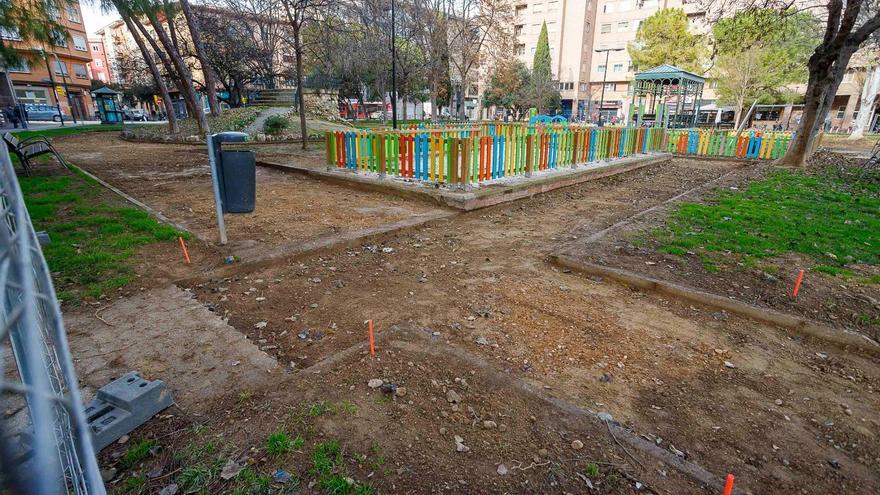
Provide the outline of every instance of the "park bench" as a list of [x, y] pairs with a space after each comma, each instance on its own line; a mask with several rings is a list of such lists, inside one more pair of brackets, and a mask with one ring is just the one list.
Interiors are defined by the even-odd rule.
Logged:
[[17, 156], [22, 165], [25, 174], [29, 176], [31, 171], [32, 164], [31, 160], [41, 155], [50, 154], [54, 155], [63, 166], [69, 169], [69, 167], [63, 158], [46, 138], [41, 136], [36, 136], [21, 140], [11, 133], [8, 132], [3, 135], [3, 140], [9, 150], [13, 155]]

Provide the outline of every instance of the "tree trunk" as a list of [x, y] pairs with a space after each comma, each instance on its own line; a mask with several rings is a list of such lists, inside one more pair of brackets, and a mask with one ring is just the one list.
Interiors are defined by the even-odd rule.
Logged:
[[201, 37], [200, 29], [197, 17], [193, 15], [191, 7], [188, 0], [180, 0], [180, 4], [187, 22], [194, 48], [202, 70], [209, 103], [210, 109], [212, 115], [219, 115], [220, 111], [216, 91], [216, 79], [207, 57]]
[[403, 106], [402, 120], [404, 121], [408, 120], [408, 118], [407, 99], [405, 95], [401, 99]]
[[294, 26], [293, 30], [294, 40], [294, 47], [296, 63], [296, 70], [298, 101], [300, 120], [300, 126], [302, 141], [302, 149], [306, 151], [307, 147], [308, 136], [305, 111], [304, 93], [303, 60], [303, 50], [300, 29], [301, 26]]
[[[179, 133], [179, 127], [176, 116], [168, 89], [154, 60], [137, 30], [128, 16], [123, 16], [124, 21], [148, 66], [150, 71], [159, 90], [165, 109], [167, 116], [169, 133], [174, 134]], [[122, 9], [116, 9], [122, 12]]]
[[859, 113], [857, 117], [853, 131], [848, 139], [855, 140], [860, 139], [864, 137], [865, 129], [869, 126], [877, 96], [880, 91], [880, 64], [867, 72], [867, 76], [861, 93]]
[[[183, 93], [182, 89], [183, 84], [179, 75], [165, 53], [153, 38], [149, 32], [137, 17], [133, 16], [129, 19], [140, 32], [143, 39], [147, 40], [154, 52], [160, 60], [168, 75], [172, 80], [180, 92]], [[183, 98], [187, 111], [191, 115], [195, 115], [197, 110], [189, 99]]]
[[795, 166], [799, 167], [804, 166], [812, 150], [813, 144], [820, 126], [833, 102], [834, 97], [838, 89], [849, 61], [857, 47], [844, 46], [846, 47], [829, 53], [828, 49], [818, 49], [811, 57], [808, 63], [809, 75], [802, 117], [794, 138], [790, 144], [784, 156], [777, 161], [779, 165]]
[[431, 120], [434, 121], [437, 119], [437, 106], [438, 102], [437, 95], [436, 83], [432, 81], [431, 86], [431, 92], [430, 96], [431, 106]]
[[181, 82], [181, 91], [186, 99], [190, 100], [192, 105], [195, 109], [195, 118], [199, 129], [199, 133], [203, 135], [209, 132], [209, 127], [203, 110], [196, 97], [192, 83], [191, 76], [179, 52], [175, 50], [164, 28], [153, 13], [148, 12], [147, 16], [166, 52], [180, 76]]

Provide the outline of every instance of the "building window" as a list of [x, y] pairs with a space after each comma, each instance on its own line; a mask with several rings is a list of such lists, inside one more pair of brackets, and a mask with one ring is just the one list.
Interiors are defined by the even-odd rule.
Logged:
[[848, 83], [853, 81], [854, 77], [854, 72], [855, 71], [849, 70], [847, 71], [846, 71], [843, 77], [842, 82]]
[[80, 23], [81, 21], [78, 8], [78, 4], [67, 5], [67, 19], [71, 22]]
[[639, 9], [656, 9], [658, 6], [658, 0], [638, 0], [637, 4]]
[[48, 104], [48, 93], [46, 89], [40, 88], [33, 88], [29, 87], [23, 88], [16, 87], [14, 90], [16, 98], [20, 103], [31, 104]]
[[103, 61], [100, 59], [96, 59], [98, 60], [94, 60], [96, 67], [103, 67]]
[[527, 8], [527, 4], [520, 4], [522, 5], [517, 5], [515, 9], [515, 15], [518, 17], [522, 17], [525, 13]]
[[67, 68], [66, 64], [63, 62], [59, 60], [55, 60], [55, 65], [54, 63], [55, 69], [55, 74], [60, 75], [64, 75], [64, 76], [68, 75]]
[[52, 31], [51, 36], [53, 45], [61, 47], [68, 47], [67, 40], [67, 35], [64, 31], [56, 29]]
[[59, 9], [57, 5], [53, 2], [47, 2], [46, 8], [49, 15], [51, 17], [55, 20], [61, 20], [61, 14]]
[[613, 2], [608, 2], [603, 5], [603, 13], [612, 13], [616, 10], [614, 9], [615, 5]]
[[579, 88], [580, 92], [584, 92], [588, 91], [588, 84], [586, 83], [580, 83]]
[[95, 45], [92, 45], [92, 51], [97, 52], [99, 51], [99, 46], [97, 44], [93, 44]]
[[516, 47], [516, 55], [524, 55], [525, 53], [525, 44], [518, 44]]
[[629, 22], [627, 21], [622, 21], [617, 23], [617, 29], [620, 33], [621, 32], [627, 31], [629, 27]]
[[606, 91], [615, 91], [616, 89], [616, 83], [605, 83], [604, 87]]
[[839, 119], [843, 119], [845, 115], [845, 105], [843, 105], [838, 108], [836, 118]]
[[606, 24], [602, 24], [600, 28], [600, 33], [610, 33], [611, 31], [611, 24], [609, 23], [604, 23]]
[[101, 82], [105, 82], [106, 84], [106, 78], [103, 72], [99, 73], [98, 74], [98, 78]]
[[514, 34], [515, 36], [519, 36], [522, 34], [524, 25], [517, 25], [515, 26], [514, 27]]
[[597, 68], [597, 72], [602, 73], [604, 73], [606, 70], [606, 65], [602, 64], [599, 64]]
[[18, 29], [14, 27], [10, 26], [11, 27], [0, 27], [0, 38], [6, 40], [21, 41], [22, 38]]
[[82, 79], [88, 79], [88, 74], [86, 66], [83, 64], [73, 64], [73, 68], [75, 77]]
[[83, 36], [77, 35], [72, 36], [74, 46], [76, 50], [83, 51], [87, 51], [87, 47], [86, 40]]
[[30, 66], [27, 60], [22, 59], [18, 63], [14, 65], [10, 64], [6, 67], [9, 72], [22, 73], [31, 73]]
[[613, 65], [613, 72], [623, 72], [624, 65], [621, 63], [617, 63]]
[[574, 83], [572, 82], [562, 82], [558, 84], [561, 91], [573, 90], [574, 88]]

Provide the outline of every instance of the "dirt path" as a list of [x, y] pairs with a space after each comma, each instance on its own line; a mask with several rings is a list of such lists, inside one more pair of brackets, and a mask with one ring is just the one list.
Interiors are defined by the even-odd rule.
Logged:
[[[206, 419], [241, 452], [250, 452], [255, 466], [278, 466], [259, 452], [267, 433], [281, 427], [302, 433], [310, 443], [329, 438], [345, 439], [347, 453], [384, 451], [388, 468], [352, 462], [348, 469], [358, 480], [372, 479], [381, 492], [520, 493], [583, 492], [585, 484], [578, 476], [588, 461], [601, 461], [603, 493], [631, 493], [637, 480], [661, 493], [715, 493], [641, 452], [635, 464], [610, 438], [602, 425], [579, 420], [511, 386], [505, 375], [587, 410], [606, 412], [664, 450], [699, 464], [715, 474], [736, 473], [739, 487], [757, 493], [871, 493], [880, 489], [878, 428], [880, 374], [876, 360], [842, 352], [745, 320], [558, 271], [544, 261], [548, 255], [575, 245], [578, 240], [733, 169], [730, 162], [676, 161], [381, 236], [370, 244], [328, 250], [224, 277], [206, 277], [189, 287], [215, 320], [225, 319], [250, 340], [202, 350], [193, 325], [175, 325], [189, 313], [171, 311], [159, 334], [183, 331], [180, 341], [213, 355], [192, 363], [187, 378], [177, 366], [165, 370], [184, 396], [197, 397], [202, 376], [225, 384], [225, 395], [207, 396]], [[221, 377], [213, 367], [254, 347], [274, 357], [285, 372], [254, 380]], [[394, 325], [406, 324], [435, 338], [439, 353], [423, 342], [402, 337], [381, 339], [377, 359], [370, 359], [364, 348], [343, 352], [365, 342], [364, 320], [373, 319], [381, 337]], [[344, 189], [334, 201], [320, 202], [334, 187], [316, 183], [314, 209], [329, 217], [348, 211], [353, 193]], [[142, 159], [126, 164], [121, 146], [115, 159], [91, 159], [122, 184], [131, 169], [163, 167]], [[296, 423], [285, 422], [295, 410], [323, 400], [354, 412], [329, 414]], [[189, 174], [181, 172], [155, 200], [193, 194]], [[390, 397], [365, 387], [369, 378], [382, 378], [407, 388], [406, 396]], [[175, 343], [171, 336], [141, 339], [147, 356]], [[288, 219], [260, 232], [269, 244], [285, 233]], [[298, 469], [308, 470], [308, 450], [283, 459]], [[307, 213], [302, 238], [309, 238], [316, 218]], [[463, 437], [471, 452], [456, 452], [453, 435]], [[391, 198], [370, 199], [378, 208], [397, 206]], [[506, 431], [485, 431], [481, 425], [488, 418]], [[158, 186], [141, 185], [136, 192], [149, 197]], [[448, 401], [448, 390], [458, 391], [464, 401]], [[521, 468], [498, 475], [498, 464]], [[259, 366], [249, 364], [246, 376], [257, 377]], [[570, 447], [575, 438], [585, 444], [583, 452]], [[174, 425], [154, 424], [164, 436]], [[411, 212], [418, 207], [404, 201], [399, 207]], [[281, 215], [293, 208], [290, 202], [277, 208]], [[125, 363], [150, 366], [127, 355]], [[180, 168], [178, 158], [163, 161]], [[130, 179], [143, 182], [143, 170]]]

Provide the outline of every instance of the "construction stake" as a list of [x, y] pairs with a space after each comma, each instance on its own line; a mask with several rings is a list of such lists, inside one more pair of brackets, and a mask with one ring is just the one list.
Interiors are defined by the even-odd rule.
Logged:
[[185, 261], [186, 264], [190, 264], [191, 262], [188, 252], [183, 239], [181, 235], [178, 238], [184, 255]]
[[723, 495], [731, 495], [733, 487], [734, 481], [734, 475], [732, 474], [728, 474], [724, 490]]
[[374, 341], [373, 324], [373, 320], [368, 320], [369, 342], [370, 348], [370, 352], [372, 356], [375, 356]]
[[798, 274], [792, 294], [792, 298], [797, 298], [804, 274], [804, 270], [802, 269], [801, 269]]

